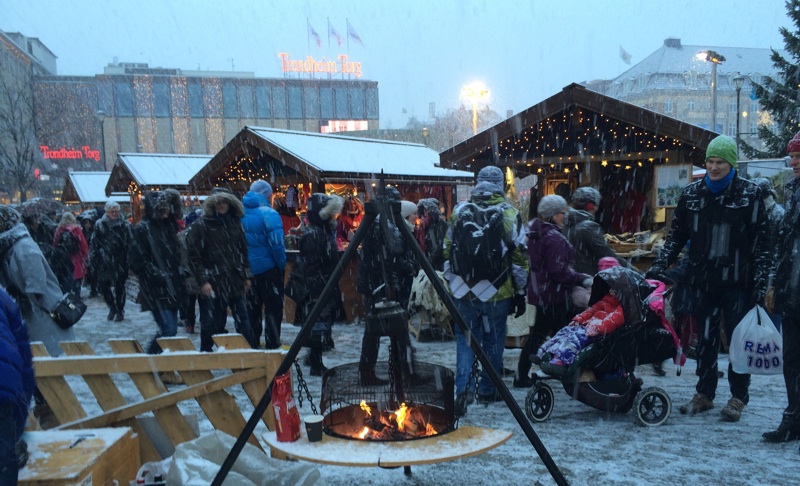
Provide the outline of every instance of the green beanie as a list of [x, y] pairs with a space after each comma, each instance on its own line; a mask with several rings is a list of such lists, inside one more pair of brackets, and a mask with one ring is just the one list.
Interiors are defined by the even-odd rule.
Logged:
[[734, 169], [738, 169], [738, 151], [736, 142], [732, 137], [721, 135], [711, 141], [707, 148], [706, 156], [706, 160], [711, 157], [718, 157], [723, 159], [729, 163]]

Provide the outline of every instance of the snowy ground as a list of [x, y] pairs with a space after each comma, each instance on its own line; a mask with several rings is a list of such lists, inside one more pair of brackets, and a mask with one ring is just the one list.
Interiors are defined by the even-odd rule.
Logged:
[[[569, 483], [575, 485], [723, 484], [728, 485], [772, 484], [797, 484], [800, 473], [797, 442], [776, 445], [762, 443], [761, 433], [776, 427], [786, 400], [782, 376], [753, 376], [750, 401], [738, 423], [720, 421], [719, 412], [729, 397], [727, 380], [721, 379], [714, 410], [695, 416], [681, 416], [676, 408], [692, 397], [695, 385], [694, 362], [689, 360], [681, 376], [676, 376], [674, 365], [664, 366], [669, 371], [666, 377], [657, 377], [649, 366], [636, 370], [646, 386], [661, 386], [673, 399], [673, 413], [663, 426], [646, 428], [635, 425], [632, 413], [624, 415], [602, 413], [570, 398], [557, 381], [552, 383], [556, 394], [553, 414], [548, 421], [532, 426]], [[487, 406], [473, 404], [460, 423], [481, 427], [510, 430], [514, 434], [510, 441], [496, 449], [475, 457], [433, 465], [413, 467], [411, 477], [405, 476], [402, 469], [352, 468], [323, 465], [318, 466], [327, 484], [424, 485], [463, 484], [553, 484], [552, 478], [505, 404], [500, 402]], [[112, 323], [105, 320], [107, 310], [101, 299], [87, 299], [89, 308], [83, 320], [75, 326], [77, 339], [89, 342], [98, 354], [111, 354], [107, 339], [131, 337], [146, 345], [156, 328], [150, 314], [139, 312], [138, 305], [128, 302], [125, 322]], [[335, 349], [325, 354], [325, 365], [331, 366], [358, 361], [363, 325], [337, 324], [334, 328]], [[417, 359], [454, 368], [456, 345], [452, 342], [417, 342]], [[283, 342], [290, 345], [299, 328], [284, 322], [282, 333]], [[506, 368], [515, 368], [520, 350], [506, 350], [504, 359]], [[315, 401], [319, 399], [321, 378], [306, 376]], [[87, 389], [81, 398], [90, 414], [97, 407]], [[510, 388], [514, 398], [523, 407], [527, 390]], [[236, 397], [248, 419], [253, 408], [245, 398]], [[720, 369], [727, 369], [727, 356], [720, 356]], [[300, 410], [301, 415], [312, 413], [306, 402]], [[182, 406], [184, 413], [192, 413], [193, 404]], [[199, 334], [189, 335], [199, 349]], [[200, 423], [201, 432], [209, 430], [209, 424]], [[382, 345], [381, 359], [385, 359], [386, 345]], [[506, 384], [511, 388], [511, 378], [505, 378]], [[181, 328], [178, 336], [187, 336]]]

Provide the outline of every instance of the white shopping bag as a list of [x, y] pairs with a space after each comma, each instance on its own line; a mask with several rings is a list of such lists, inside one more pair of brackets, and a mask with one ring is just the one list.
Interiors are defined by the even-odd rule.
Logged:
[[764, 308], [757, 304], [748, 312], [735, 328], [731, 338], [729, 356], [733, 371], [743, 374], [757, 374], [766, 375], [783, 374], [782, 336], [775, 327]]

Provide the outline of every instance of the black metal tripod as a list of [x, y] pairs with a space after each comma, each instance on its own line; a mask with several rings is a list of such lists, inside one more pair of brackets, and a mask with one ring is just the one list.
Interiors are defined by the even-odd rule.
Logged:
[[[402, 223], [401, 206], [399, 202], [388, 202], [378, 201], [365, 204], [365, 215], [363, 220], [327, 282], [319, 298], [307, 316], [301, 329], [276, 372], [276, 377], [288, 371], [309, 335], [327, 300], [337, 285], [345, 269], [373, 224], [378, 215], [382, 215], [385, 222], [391, 217], [393, 221], [401, 221], [398, 227], [406, 243], [412, 250], [416, 258], [452, 317], [466, 337], [470, 335], [470, 329], [463, 317], [457, 309], [452, 297], [438, 277], [434, 269], [406, 224]], [[493, 367], [477, 340], [468, 338], [472, 350], [546, 467], [557, 485], [568, 485], [567, 481], [534, 430], [498, 373]], [[273, 378], [214, 479], [212, 486], [220, 486], [235, 462], [268, 406], [272, 397]], [[380, 174], [380, 193], [384, 195], [385, 183], [383, 173]]]

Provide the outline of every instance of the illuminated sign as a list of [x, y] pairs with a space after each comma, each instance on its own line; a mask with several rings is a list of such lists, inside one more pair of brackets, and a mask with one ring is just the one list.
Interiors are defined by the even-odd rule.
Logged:
[[283, 73], [292, 72], [307, 73], [311, 74], [318, 73], [336, 74], [340, 73], [345, 74], [351, 74], [358, 78], [362, 77], [361, 62], [350, 61], [348, 56], [344, 54], [337, 55], [338, 61], [327, 60], [323, 55], [322, 60], [316, 60], [311, 56], [307, 56], [305, 60], [290, 60], [288, 53], [279, 53], [278, 56], [281, 60], [281, 67]]
[[329, 120], [328, 125], [321, 126], [320, 131], [322, 133], [329, 133], [368, 130], [368, 122], [365, 120]]
[[94, 150], [89, 146], [82, 146], [80, 150], [71, 147], [69, 148], [50, 149], [50, 147], [45, 145], [40, 145], [40, 150], [45, 160], [46, 159], [57, 159], [61, 160], [66, 159], [92, 159], [96, 161], [100, 161], [100, 150]]

